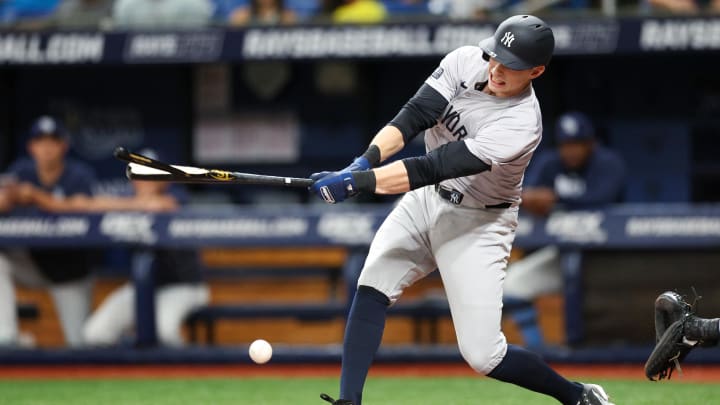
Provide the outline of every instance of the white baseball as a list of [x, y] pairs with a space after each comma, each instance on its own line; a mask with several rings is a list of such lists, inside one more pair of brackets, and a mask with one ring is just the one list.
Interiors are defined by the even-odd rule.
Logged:
[[272, 355], [272, 347], [269, 342], [263, 339], [258, 339], [251, 343], [249, 350], [249, 356], [255, 363], [259, 364], [263, 364], [267, 362], [271, 359]]

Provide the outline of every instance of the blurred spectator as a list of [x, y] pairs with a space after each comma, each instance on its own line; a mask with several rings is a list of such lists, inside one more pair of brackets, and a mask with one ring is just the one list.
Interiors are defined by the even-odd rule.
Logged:
[[41, 22], [52, 16], [56, 9], [60, 0], [2, 0], [0, 3], [0, 22], [8, 24], [17, 23], [26, 23]]
[[320, 19], [329, 20], [335, 23], [343, 24], [346, 23], [358, 23], [362, 24], [373, 23], [378, 23], [384, 21], [388, 15], [387, 11], [383, 3], [377, 0], [323, 0], [321, 11]]
[[333, 21], [340, 24], [347, 23], [378, 23], [384, 21], [387, 17], [387, 11], [382, 2], [375, 0], [345, 0], [333, 13]]
[[235, 25], [267, 25], [290, 24], [297, 22], [297, 16], [293, 11], [286, 8], [283, 0], [250, 0], [249, 4], [235, 8], [231, 13], [229, 19], [230, 24]]
[[140, 28], [144, 29], [163, 28], [193, 28], [206, 26], [210, 23], [213, 15], [214, 6], [210, 0], [116, 0], [113, 10], [113, 25], [118, 28]]
[[487, 17], [489, 12], [500, 9], [508, 1], [500, 0], [429, 0], [428, 4], [428, 8], [431, 13], [441, 15], [447, 16], [453, 19], [483, 19]]
[[[92, 288], [90, 252], [86, 250], [67, 248], [61, 249], [35, 248], [26, 250], [6, 249], [0, 252], [0, 345], [14, 345], [18, 338], [18, 331], [13, 280], [27, 287], [48, 288], [58, 313], [66, 342], [73, 347], [82, 343], [82, 326], [89, 313]], [[70, 200], [89, 195], [96, 176], [87, 165], [65, 158], [69, 146], [66, 134], [53, 118], [45, 116], [38, 119], [32, 126], [27, 146], [31, 159], [21, 159], [11, 165], [9, 172], [18, 182], [7, 184], [4, 188], [6, 210], [12, 208], [14, 213], [34, 213], [39, 210], [33, 203], [33, 192], [40, 189], [56, 200]]]
[[[597, 209], [609, 204], [621, 201], [624, 187], [625, 164], [617, 153], [597, 143], [593, 126], [589, 118], [580, 112], [568, 112], [558, 119], [555, 131], [557, 149], [540, 155], [532, 165], [525, 180], [521, 208], [534, 215], [545, 216], [556, 210]], [[562, 287], [562, 276], [557, 246], [546, 246], [509, 265], [504, 286], [504, 311], [517, 323], [527, 346], [539, 346], [544, 342], [537, 326], [537, 314], [532, 301], [540, 295], [558, 292]]]
[[[208, 302], [209, 292], [202, 279], [196, 250], [156, 249], [154, 253], [154, 283], [156, 287], [156, 326], [160, 343], [171, 346], [179, 346], [183, 344], [181, 332], [182, 323], [189, 313]], [[164, 182], [148, 181], [132, 181], [132, 194], [124, 196], [98, 196], [70, 201], [60, 201], [53, 199], [46, 193], [35, 190], [32, 197], [34, 202], [49, 211], [60, 213], [80, 211], [138, 211], [167, 212], [176, 210], [187, 201], [187, 194], [181, 186]], [[118, 343], [124, 334], [132, 330], [135, 320], [134, 301], [135, 290], [133, 284], [127, 283], [111, 293], [86, 322], [83, 329], [83, 343], [89, 345], [110, 345]], [[157, 158], [156, 152], [145, 150], [141, 154]]]
[[63, 0], [59, 6], [54, 16], [56, 26], [62, 28], [73, 28], [77, 29], [88, 28], [103, 28], [109, 25], [112, 12], [113, 0]]
[[654, 9], [660, 11], [665, 11], [678, 14], [694, 14], [702, 12], [716, 13], [720, 13], [720, 0], [648, 0], [648, 4]]
[[13, 195], [11, 195], [11, 187], [13, 187], [13, 181], [12, 177], [8, 176], [0, 176], [0, 214], [6, 213], [12, 210], [14, 203], [13, 199]]

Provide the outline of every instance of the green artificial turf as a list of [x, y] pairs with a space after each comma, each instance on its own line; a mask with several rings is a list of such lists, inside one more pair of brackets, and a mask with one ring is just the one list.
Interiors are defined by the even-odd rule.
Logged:
[[[192, 404], [313, 405], [327, 404], [319, 399], [319, 392], [326, 392], [334, 397], [337, 392], [337, 379], [325, 378], [273, 378], [204, 379], [182, 379], [134, 380], [125, 379], [43, 380], [0, 380], [0, 404], [27, 405], [57, 404], [61, 405], [106, 404], [160, 405], [167, 404]], [[555, 400], [513, 386], [482, 378], [378, 378], [370, 378], [367, 384], [363, 403], [367, 405], [470, 404], [556, 404]], [[720, 385], [673, 382], [654, 383], [643, 381], [610, 380], [600, 382], [612, 397], [614, 402], [621, 405], [640, 404], [705, 404], [720, 403]]]

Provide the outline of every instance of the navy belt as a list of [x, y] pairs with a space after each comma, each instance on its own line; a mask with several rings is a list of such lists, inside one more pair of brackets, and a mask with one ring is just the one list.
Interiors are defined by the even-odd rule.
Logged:
[[[460, 205], [465, 195], [461, 192], [453, 189], [448, 189], [441, 187], [436, 183], [435, 189], [440, 197], [446, 200], [455, 205]], [[503, 209], [510, 208], [513, 204], [509, 202], [500, 203], [491, 205], [485, 205], [485, 209]]]

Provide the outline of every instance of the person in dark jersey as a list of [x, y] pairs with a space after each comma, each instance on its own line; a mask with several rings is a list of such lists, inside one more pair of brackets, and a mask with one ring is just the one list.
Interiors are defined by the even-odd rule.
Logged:
[[[82, 345], [82, 326], [89, 314], [92, 294], [91, 270], [94, 254], [91, 250], [68, 248], [33, 248], [29, 249], [0, 249], [0, 345], [15, 345], [18, 341], [19, 335], [13, 281], [28, 287], [45, 288], [49, 290], [59, 317], [66, 343], [71, 346]], [[10, 215], [33, 215], [42, 211], [32, 200], [33, 190], [41, 190], [58, 202], [91, 196], [96, 178], [94, 172], [88, 165], [66, 157], [69, 147], [68, 136], [58, 121], [50, 116], [42, 116], [35, 121], [30, 130], [27, 146], [29, 157], [19, 159], [9, 167], [6, 174], [13, 179], [11, 184], [5, 186], [6, 201], [10, 201]]]
[[[588, 116], [580, 112], [571, 111], [561, 115], [557, 121], [555, 129], [556, 148], [538, 155], [525, 178], [521, 208], [531, 214], [542, 217], [556, 211], [565, 211], [599, 209], [613, 203], [621, 203], [625, 186], [625, 164], [618, 153], [600, 144], [596, 139], [595, 128]], [[550, 245], [534, 251], [509, 265], [503, 289], [504, 315], [511, 317], [521, 331], [526, 346], [535, 347], [545, 345], [539, 326], [534, 300], [540, 296], [560, 292], [563, 286], [559, 251], [556, 245]]]

